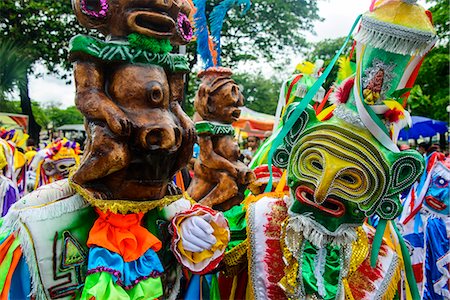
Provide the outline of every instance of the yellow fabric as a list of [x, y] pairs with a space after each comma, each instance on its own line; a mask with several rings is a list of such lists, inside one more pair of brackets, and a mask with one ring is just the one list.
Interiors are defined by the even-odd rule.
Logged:
[[37, 153], [37, 151], [33, 150], [29, 150], [31, 151], [27, 151], [25, 154], [25, 156], [27, 163], [30, 163], [33, 158], [34, 158]]
[[435, 33], [435, 29], [428, 18], [423, 7], [416, 5], [409, 4], [402, 1], [396, 0], [398, 1], [379, 1], [378, 7], [376, 4], [374, 11], [366, 14], [366, 15], [374, 18], [380, 21], [391, 23], [402, 26], [428, 32]]
[[27, 139], [28, 141], [29, 136], [28, 134], [24, 133], [20, 139], [19, 139], [15, 142], [17, 147], [25, 148], [24, 147], [26, 144]]
[[303, 61], [305, 62], [299, 63], [296, 67], [296, 71], [300, 72], [299, 73], [311, 75], [314, 71], [315, 67], [314, 63], [312, 63], [308, 61]]
[[25, 155], [21, 152], [16, 150], [15, 152], [14, 150], [14, 169], [16, 170], [21, 168], [25, 165], [26, 161], [26, 159]]
[[323, 121], [324, 118], [330, 114], [328, 113], [330, 113], [336, 108], [336, 104], [334, 104], [330, 106], [321, 111], [317, 116], [317, 119], [321, 121]]
[[0, 144], [0, 169], [4, 169], [7, 165], [7, 162], [5, 153], [4, 149]]
[[[199, 253], [195, 252], [188, 251], [184, 249], [181, 242], [177, 243], [177, 247], [181, 255], [191, 262], [197, 264], [210, 258], [213, 256], [216, 250], [223, 250], [227, 246], [228, 242], [228, 231], [224, 228], [218, 225], [213, 221], [211, 221], [210, 224], [214, 231], [213, 234], [217, 241], [212, 247], [211, 249], [200, 252]], [[189, 216], [180, 216], [176, 221], [177, 232], [181, 232], [180, 224]]]
[[235, 299], [235, 295], [237, 287], [237, 282], [238, 276], [234, 276], [233, 279], [232, 287], [231, 289], [230, 296], [229, 300], [233, 300]]

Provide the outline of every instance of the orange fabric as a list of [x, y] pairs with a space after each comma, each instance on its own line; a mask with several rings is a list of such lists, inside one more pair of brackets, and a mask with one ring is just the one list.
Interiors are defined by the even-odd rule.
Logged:
[[15, 238], [13, 234], [12, 234], [7, 237], [0, 246], [0, 262], [4, 260], [4, 258], [6, 255], [9, 249]]
[[186, 192], [185, 187], [182, 174], [181, 171], [178, 171], [176, 174], [176, 185], [181, 189], [184, 194], [185, 190]]
[[11, 264], [11, 266], [7, 275], [6, 280], [3, 287], [2, 292], [0, 295], [0, 300], [8, 300], [11, 282], [13, 274], [17, 266], [22, 255], [22, 249], [19, 247], [14, 250], [13, 254], [13, 258]]
[[136, 260], [144, 254], [150, 248], [157, 252], [162, 248], [162, 242], [141, 225], [141, 223], [144, 213], [122, 215], [109, 212], [104, 213], [96, 208], [99, 217], [95, 222], [89, 234], [87, 244], [89, 247], [94, 246], [98, 246], [119, 254], [121, 255], [125, 262], [130, 262]]

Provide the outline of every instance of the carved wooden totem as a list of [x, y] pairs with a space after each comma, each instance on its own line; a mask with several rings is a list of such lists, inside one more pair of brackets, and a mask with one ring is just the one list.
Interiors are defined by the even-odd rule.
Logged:
[[85, 117], [85, 124], [88, 135], [86, 150], [79, 168], [72, 178], [73, 182], [84, 188], [96, 199], [150, 200], [159, 199], [172, 192], [171, 178], [181, 167], [185, 166], [192, 155], [192, 147], [195, 141], [195, 133], [193, 123], [182, 110], [179, 103], [183, 95], [183, 74], [188, 72], [188, 65], [184, 56], [171, 54], [172, 44], [186, 44], [193, 35], [187, 16], [191, 8], [186, 0], [156, 0], [150, 1], [128, 0], [91, 1], [83, 0], [73, 0], [74, 8], [78, 19], [83, 26], [101, 31], [107, 38], [105, 42], [88, 36], [76, 36], [71, 42], [71, 59], [74, 63], [76, 87], [76, 105]]
[[231, 77], [232, 73], [230, 69], [221, 67], [213, 67], [199, 73], [201, 83], [195, 99], [195, 106], [197, 113], [202, 120], [196, 124], [200, 149], [200, 156], [194, 167], [195, 176], [188, 190], [189, 195], [195, 200], [202, 204], [221, 210], [226, 210], [239, 203], [243, 200], [243, 193], [249, 183], [255, 180], [255, 175], [246, 165], [239, 161], [240, 151], [237, 143], [234, 139], [234, 130], [231, 125], [240, 115], [239, 107], [243, 106], [244, 99], [237, 85]]

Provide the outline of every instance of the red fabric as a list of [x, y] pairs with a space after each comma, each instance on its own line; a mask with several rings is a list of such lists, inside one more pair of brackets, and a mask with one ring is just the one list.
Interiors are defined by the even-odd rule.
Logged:
[[97, 246], [104, 248], [121, 255], [125, 262], [135, 261], [144, 254], [150, 248], [158, 252], [162, 246], [162, 242], [158, 239], [145, 228], [141, 224], [144, 213], [123, 215], [110, 212], [105, 213], [97, 209], [99, 217], [95, 222], [89, 234], [87, 243], [88, 247]]
[[420, 264], [416, 264], [412, 265], [414, 275], [415, 275], [416, 282], [419, 283], [423, 282], [423, 265], [421, 262]]
[[399, 121], [400, 120], [400, 116], [403, 115], [403, 112], [395, 108], [387, 111], [384, 115], [386, 119], [387, 120], [392, 123], [395, 123]]
[[285, 104], [287, 104], [289, 100], [292, 90], [294, 86], [303, 76], [304, 75], [301, 74], [297, 75], [291, 83], [288, 89], [288, 91], [286, 95], [285, 102]]
[[234, 277], [227, 277], [222, 275], [218, 276], [218, 281], [220, 294], [220, 298], [223, 299], [230, 299], [230, 294], [232, 289], [233, 281]]
[[9, 293], [11, 285], [11, 280], [14, 272], [22, 256], [22, 249], [18, 246], [14, 251], [12, 261], [3, 287], [2, 288], [2, 292], [0, 295], [0, 300], [8, 300], [9, 298]]

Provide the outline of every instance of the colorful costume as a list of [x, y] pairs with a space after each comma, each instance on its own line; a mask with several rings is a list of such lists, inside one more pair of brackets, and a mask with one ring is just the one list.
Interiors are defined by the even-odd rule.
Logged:
[[[221, 214], [200, 205], [193, 205], [171, 181], [176, 172], [189, 162], [195, 138], [194, 126], [178, 105], [183, 96], [183, 74], [189, 70], [185, 56], [170, 53], [173, 44], [185, 44], [192, 38], [192, 31], [188, 17], [191, 8], [187, 1], [135, 1], [101, 0], [96, 5], [84, 0], [73, 0], [73, 6], [79, 22], [89, 28], [96, 28], [109, 36], [106, 42], [87, 36], [76, 36], [71, 43], [71, 58], [74, 62], [76, 83], [76, 104], [84, 115], [88, 137], [85, 152], [79, 166], [73, 172], [71, 177], [42, 186], [16, 203], [5, 217], [0, 230], [0, 299], [23, 299], [31, 296], [37, 299], [176, 299], [181, 292], [182, 263], [193, 272], [201, 274], [211, 271], [219, 264], [229, 240], [229, 229], [226, 221]], [[45, 169], [45, 159], [39, 163]], [[52, 165], [52, 171], [60, 165]]]
[[[286, 110], [281, 127], [272, 140], [268, 155], [268, 163], [287, 170], [288, 195], [279, 190], [260, 195], [247, 203], [246, 218], [247, 235], [229, 243], [234, 246], [225, 255], [226, 273], [233, 275], [243, 268], [242, 264], [247, 256], [248, 286], [241, 287], [242, 271], [231, 283], [223, 281], [222, 297], [241, 295], [257, 299], [393, 299], [403, 292], [398, 288], [403, 276], [406, 284], [406, 299], [416, 299], [418, 295], [405, 245], [392, 221], [402, 210], [399, 194], [414, 183], [424, 169], [423, 157], [415, 151], [399, 151], [395, 143], [399, 129], [408, 123], [410, 117], [403, 107], [404, 95], [412, 85], [424, 55], [436, 41], [434, 30], [425, 10], [409, 1], [378, 1], [361, 19], [361, 24], [356, 36], [356, 74], [343, 81], [330, 97], [334, 99], [333, 118], [320, 118], [309, 104], [330, 72], [345, 45], [340, 50], [322, 75], [308, 90], [302, 100], [299, 96]], [[231, 236], [237, 235], [244, 223], [231, 218]], [[376, 229], [364, 223], [366, 217], [377, 215], [380, 220]], [[272, 185], [269, 179], [266, 192], [270, 191]]]
[[420, 181], [412, 187], [404, 203], [404, 209], [399, 221], [400, 229], [410, 251], [415, 278], [420, 288], [421, 294], [421, 299], [448, 299], [450, 295], [448, 283], [450, 278], [448, 270], [450, 259], [450, 208], [449, 204], [450, 161], [440, 153], [435, 152], [427, 157], [427, 168]]
[[52, 142], [43, 149], [42, 149], [35, 154], [29, 164], [28, 171], [29, 185], [33, 185], [32, 191], [43, 185], [48, 184], [61, 179], [68, 178], [71, 169], [79, 165], [80, 160], [79, 156], [81, 152], [79, 144], [65, 139]]

